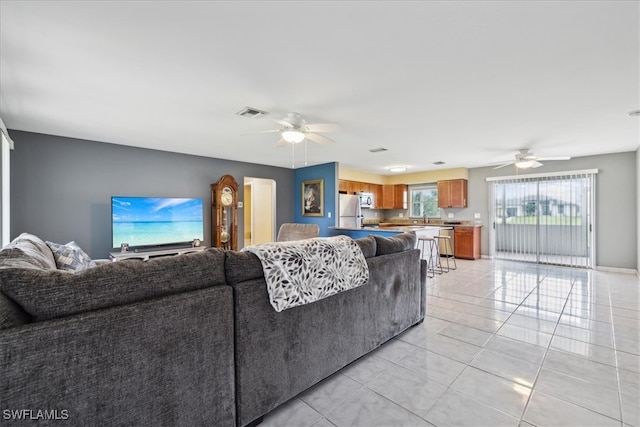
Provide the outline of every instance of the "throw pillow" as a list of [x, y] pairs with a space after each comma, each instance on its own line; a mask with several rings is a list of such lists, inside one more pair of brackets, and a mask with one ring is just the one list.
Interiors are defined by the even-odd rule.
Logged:
[[75, 272], [86, 270], [86, 269], [96, 267], [96, 264], [74, 241], [70, 242], [65, 245], [47, 241], [46, 242], [52, 252], [58, 269], [61, 270]]
[[372, 235], [354, 240], [360, 248], [365, 258], [370, 258], [376, 256], [376, 242], [375, 238]]
[[50, 270], [55, 270], [57, 267], [52, 252], [45, 242], [36, 236], [28, 233], [23, 233], [0, 251], [0, 268], [26, 268]]

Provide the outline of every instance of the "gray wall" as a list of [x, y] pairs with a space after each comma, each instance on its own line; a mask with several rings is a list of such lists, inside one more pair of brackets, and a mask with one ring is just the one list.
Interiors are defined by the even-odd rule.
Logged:
[[[291, 222], [293, 218], [293, 170], [282, 168], [153, 150], [11, 130], [10, 134], [16, 145], [11, 155], [11, 239], [23, 232], [29, 232], [47, 240], [62, 243], [74, 240], [93, 258], [106, 258], [111, 248], [111, 213], [110, 200], [113, 195], [135, 196], [192, 197], [203, 198], [205, 205], [205, 244], [210, 247], [210, 184], [218, 181], [222, 175], [231, 174], [239, 182], [240, 200], [243, 200], [243, 181], [245, 176], [274, 179], [276, 183], [276, 217], [277, 227], [284, 222]], [[239, 209], [239, 237], [244, 235], [242, 218], [243, 210]]]
[[[518, 175], [593, 169], [599, 170], [596, 180], [596, 266], [630, 269], [636, 270], [638, 268], [637, 191], [636, 152], [620, 153], [576, 158], [566, 161], [545, 161], [543, 166]], [[475, 213], [480, 213], [484, 224], [482, 231], [482, 255], [489, 255], [489, 202], [487, 177], [517, 175], [513, 167], [507, 167], [495, 170], [491, 167], [470, 169], [468, 185], [468, 207], [464, 209], [446, 210], [455, 212], [456, 218], [473, 218]]]

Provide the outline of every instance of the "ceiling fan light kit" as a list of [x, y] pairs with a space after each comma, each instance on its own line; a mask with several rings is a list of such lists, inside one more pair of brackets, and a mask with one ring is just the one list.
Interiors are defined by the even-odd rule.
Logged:
[[290, 112], [285, 119], [271, 119], [276, 123], [283, 127], [279, 129], [275, 129], [257, 132], [254, 133], [268, 133], [275, 132], [280, 133], [281, 137], [280, 141], [275, 146], [282, 147], [287, 145], [300, 143], [306, 139], [312, 142], [324, 145], [330, 144], [334, 141], [318, 132], [331, 132], [340, 129], [339, 125], [335, 123], [319, 123], [307, 124], [305, 120], [300, 113]]
[[299, 143], [303, 141], [305, 137], [304, 133], [300, 131], [296, 130], [286, 130], [281, 133], [283, 139], [288, 142], [291, 143]]
[[493, 169], [498, 169], [506, 166], [513, 165], [517, 168], [520, 169], [536, 168], [544, 165], [539, 161], [566, 160], [572, 159], [570, 156], [542, 157], [539, 157], [535, 155], [527, 149], [520, 149], [519, 152], [515, 156], [515, 160], [498, 165]]
[[521, 169], [534, 168], [542, 166], [542, 163], [538, 162], [534, 160], [520, 160], [515, 163], [516, 167]]

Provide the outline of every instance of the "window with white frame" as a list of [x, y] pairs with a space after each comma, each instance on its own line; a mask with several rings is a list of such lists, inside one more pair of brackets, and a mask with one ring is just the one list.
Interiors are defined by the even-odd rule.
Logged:
[[410, 213], [410, 217], [440, 217], [440, 211], [438, 207], [438, 194], [437, 183], [431, 183], [429, 184], [425, 184], [413, 185], [409, 187]]

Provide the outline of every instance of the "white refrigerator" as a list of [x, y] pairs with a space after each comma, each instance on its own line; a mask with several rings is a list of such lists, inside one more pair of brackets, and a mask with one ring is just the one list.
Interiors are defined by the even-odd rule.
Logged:
[[362, 225], [362, 218], [360, 204], [360, 198], [356, 195], [339, 194], [339, 227], [348, 228], [360, 228]]

